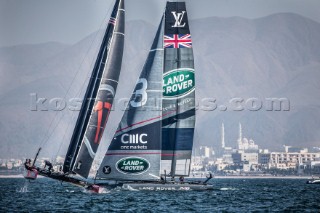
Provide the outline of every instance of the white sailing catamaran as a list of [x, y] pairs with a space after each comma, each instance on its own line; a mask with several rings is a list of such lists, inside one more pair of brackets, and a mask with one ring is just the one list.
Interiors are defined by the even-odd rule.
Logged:
[[[35, 173], [55, 179], [83, 186], [98, 192], [100, 187], [112, 187], [119, 186], [125, 189], [150, 190], [208, 190], [213, 189], [212, 185], [206, 183], [212, 178], [211, 174], [205, 182], [197, 181], [184, 181], [184, 177], [189, 176], [190, 171], [195, 122], [195, 75], [192, 43], [185, 2], [167, 2], [165, 12], [160, 23], [150, 51], [125, 112], [104, 157], [97, 170], [93, 179], [88, 178], [104, 130], [106, 125], [115, 94], [121, 69], [124, 41], [124, 0], [117, 0], [100, 49], [85, 96], [67, 153], [63, 168], [63, 173], [53, 172], [38, 168], [30, 171], [26, 177], [34, 180]], [[179, 176], [179, 181], [174, 180]]]

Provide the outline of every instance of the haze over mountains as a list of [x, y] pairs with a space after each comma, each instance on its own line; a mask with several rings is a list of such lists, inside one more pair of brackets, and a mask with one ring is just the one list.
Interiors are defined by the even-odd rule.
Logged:
[[[320, 146], [320, 29], [320, 24], [304, 17], [289, 13], [283, 13], [252, 20], [238, 17], [226, 18], [213, 17], [191, 21], [190, 26], [193, 42], [196, 72], [197, 98], [215, 98], [217, 106], [225, 105], [229, 108], [225, 112], [218, 108], [213, 111], [198, 110], [195, 146], [206, 145], [216, 147], [220, 145], [220, 125], [224, 121], [226, 133], [226, 145], [235, 147], [238, 131], [238, 122], [242, 123], [244, 137], [251, 138], [262, 148], [273, 150], [280, 150], [283, 144], [301, 147]], [[104, 31], [99, 31], [72, 45], [50, 42], [45, 44], [27, 45], [0, 48], [0, 126], [1, 142], [0, 158], [32, 156], [40, 144], [46, 143], [43, 155], [51, 155], [60, 149], [60, 154], [64, 154], [72, 132], [77, 112], [68, 110], [58, 111], [40, 111], [50, 107], [38, 105], [38, 111], [31, 111], [35, 104], [30, 94], [36, 93], [38, 98], [82, 98]], [[126, 45], [118, 94], [118, 98], [129, 97], [146, 58], [157, 27], [141, 21], [131, 21], [126, 23]], [[229, 102], [233, 98], [257, 98], [263, 102], [262, 110], [251, 111], [247, 109], [235, 112]], [[290, 102], [290, 111], [266, 111], [266, 98], [287, 98]], [[116, 111], [109, 122], [116, 125], [122, 113], [117, 106]], [[105, 136], [105, 140], [112, 136], [112, 129], [106, 131], [110, 136]], [[52, 135], [45, 143], [44, 141], [47, 135]]]

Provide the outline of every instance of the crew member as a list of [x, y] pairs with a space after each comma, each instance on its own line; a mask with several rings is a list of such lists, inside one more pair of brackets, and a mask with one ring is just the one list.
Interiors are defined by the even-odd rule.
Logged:
[[209, 180], [213, 178], [213, 176], [211, 172], [210, 171], [209, 176], [206, 176], [207, 179], [202, 183], [205, 184], [209, 181]]
[[50, 173], [51, 173], [52, 167], [53, 167], [51, 162], [47, 160], [44, 161], [45, 165], [44, 168], [45, 170], [46, 166], [48, 166], [48, 170], [46, 170]]
[[26, 169], [31, 171], [33, 169], [31, 163], [31, 159], [26, 159], [25, 163], [24, 164], [24, 165]]
[[179, 178], [180, 183], [184, 183], [184, 178], [185, 177], [181, 176]]
[[209, 176], [206, 176], [206, 178], [211, 178], [209, 179], [213, 178], [213, 176], [211, 172], [210, 171]]

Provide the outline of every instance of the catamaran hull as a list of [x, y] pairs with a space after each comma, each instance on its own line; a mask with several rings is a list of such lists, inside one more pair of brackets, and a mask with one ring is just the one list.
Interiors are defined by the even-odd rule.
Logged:
[[315, 180], [309, 180], [308, 179], [307, 184], [320, 184], [320, 179], [318, 180], [319, 179]]
[[38, 171], [35, 169], [31, 169], [33, 170], [26, 170], [23, 175], [25, 179], [32, 180], [33, 180], [37, 179]]
[[66, 182], [71, 184], [74, 185], [81, 187], [87, 187], [88, 185], [87, 183], [81, 180], [74, 178], [70, 176], [67, 176], [62, 173], [56, 172], [49, 172], [46, 170], [38, 168], [38, 175], [56, 180], [63, 182]]
[[197, 191], [214, 190], [213, 185], [207, 184], [202, 184], [182, 183], [184, 184], [178, 183], [165, 183], [167, 184], [159, 183], [125, 183], [122, 185], [122, 189], [126, 190], [130, 190], [149, 191]]

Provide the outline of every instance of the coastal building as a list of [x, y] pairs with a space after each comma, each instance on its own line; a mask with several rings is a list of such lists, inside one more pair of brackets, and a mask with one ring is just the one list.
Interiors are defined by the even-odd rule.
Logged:
[[258, 151], [259, 149], [258, 145], [256, 145], [253, 139], [249, 139], [245, 138], [242, 137], [242, 127], [240, 122], [239, 124], [239, 137], [237, 141], [238, 149], [239, 150], [245, 150]]
[[258, 160], [258, 164], [259, 164], [264, 168], [268, 168], [268, 166], [270, 162], [271, 155], [268, 150], [259, 150]]
[[222, 156], [223, 162], [230, 164], [233, 164], [233, 160], [232, 155], [234, 151], [235, 150], [231, 147], [225, 147], [224, 150], [224, 152]]
[[311, 161], [307, 163], [306, 164], [306, 169], [311, 170], [312, 170], [314, 174], [320, 174], [320, 158], [316, 158], [315, 161]]
[[310, 162], [315, 160], [320, 157], [320, 153], [312, 153], [304, 152], [300, 153], [296, 152], [287, 152], [289, 153], [283, 152], [271, 152], [270, 155], [270, 164], [273, 165], [284, 163], [291, 163], [302, 164]]
[[217, 171], [221, 171], [223, 170], [231, 164], [225, 162], [223, 158], [217, 158], [214, 165], [215, 165], [215, 166], [217, 170]]
[[259, 154], [257, 153], [253, 153], [237, 152], [239, 153], [234, 153], [232, 154], [233, 162], [236, 164], [240, 164], [244, 162], [249, 162], [251, 164], [258, 164], [258, 162]]
[[194, 171], [202, 170], [204, 166], [203, 165], [203, 158], [199, 156], [192, 156], [192, 159], [191, 170]]
[[232, 164], [233, 162], [232, 158], [232, 154], [234, 151], [235, 150], [231, 147], [226, 146], [225, 139], [225, 132], [224, 123], [222, 123], [221, 128], [221, 147], [218, 148], [217, 157], [220, 158], [221, 162], [222, 160], [224, 165], [225, 163], [229, 164]]
[[208, 158], [212, 157], [214, 153], [212, 148], [205, 146], [200, 146], [199, 149], [200, 156], [204, 158]]
[[[312, 162], [317, 162], [317, 159], [320, 158], [320, 153], [310, 153], [307, 148], [293, 148], [289, 146], [284, 146], [285, 152], [277, 152], [263, 153], [259, 153], [259, 164], [266, 165], [267, 165], [268, 168], [287, 169], [305, 168], [306, 165], [315, 165], [318, 163], [314, 163]], [[294, 152], [289, 152], [292, 151]]]
[[243, 138], [241, 122], [240, 124], [239, 122], [239, 135], [237, 141], [237, 148], [232, 154], [232, 160], [234, 165], [240, 166], [242, 167], [242, 171], [247, 172], [254, 170], [256, 170], [259, 160], [259, 148], [252, 139], [248, 139], [244, 137]]

